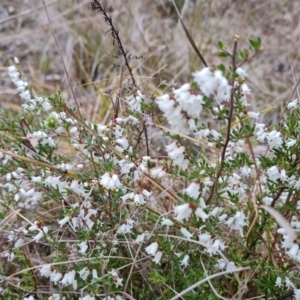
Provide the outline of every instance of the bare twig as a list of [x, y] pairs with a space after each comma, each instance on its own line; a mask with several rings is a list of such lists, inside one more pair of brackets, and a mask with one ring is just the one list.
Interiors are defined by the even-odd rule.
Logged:
[[[206, 202], [208, 204], [211, 200], [213, 197], [216, 186], [220, 176], [223, 170], [225, 158], [226, 151], [229, 143], [230, 141], [230, 136], [234, 106], [234, 88], [233, 86], [231, 92], [230, 105], [230, 109], [228, 117], [227, 131], [226, 138], [222, 151], [221, 158], [221, 163], [214, 182], [211, 189], [210, 194]], [[232, 71], [234, 75], [236, 68], [236, 57], [237, 43], [239, 39], [239, 35], [235, 35], [234, 39], [234, 43], [232, 57]]]
[[50, 29], [54, 39], [61, 59], [66, 76], [72, 93], [75, 103], [80, 120], [83, 120], [80, 110], [80, 108], [71, 82], [66, 66], [65, 62], [58, 44], [52, 25], [49, 15], [48, 11], [47, 6], [44, 0], [42, 0], [43, 2], [43, 3], [47, 17]]
[[193, 39], [189, 33], [184, 23], [180, 13], [178, 9], [174, 0], [172, 0], [174, 6], [176, 10], [176, 11], [181, 23], [187, 37], [192, 47], [198, 56], [201, 61], [204, 65], [206, 67], [208, 66], [204, 58], [197, 47]]
[[[134, 87], [137, 88], [137, 85], [133, 75], [132, 70], [129, 64], [129, 60], [130, 56], [128, 56], [128, 51], [125, 51], [125, 49], [121, 41], [121, 39], [119, 35], [119, 32], [115, 27], [112, 21], [112, 18], [108, 16], [105, 10], [102, 6], [100, 2], [101, 1], [94, 0], [91, 4], [93, 10], [98, 11], [103, 15], [104, 19], [109, 25], [111, 29], [109, 30], [111, 33], [114, 41], [117, 45], [124, 59], [125, 65], [126, 66], [128, 70]], [[144, 133], [145, 137], [146, 151], [146, 155], [148, 156], [150, 155], [149, 144], [147, 128], [145, 122], [146, 121], [142, 121], [143, 127], [141, 134]], [[117, 109], [115, 106], [115, 113]]]

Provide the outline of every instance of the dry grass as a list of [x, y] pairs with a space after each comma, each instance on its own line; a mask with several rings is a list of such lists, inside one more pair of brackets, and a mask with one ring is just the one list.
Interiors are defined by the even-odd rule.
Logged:
[[[217, 41], [221, 40], [231, 46], [234, 34], [239, 34], [241, 38], [240, 44], [244, 46], [249, 38], [261, 36], [265, 50], [247, 66], [253, 94], [251, 103], [259, 109], [271, 105], [283, 105], [290, 95], [294, 81], [291, 68], [297, 77], [300, 69], [298, 43], [300, 31], [298, 20], [300, 5], [299, 1], [277, 1], [270, 0], [263, 2], [255, 0], [243, 2], [239, 1], [215, 1], [187, 0], [177, 2], [181, 9], [183, 18], [187, 26], [209, 65], [218, 64], [217, 51]], [[157, 86], [161, 81], [182, 83], [188, 81], [191, 71], [202, 67], [186, 38], [170, 1], [157, 0], [129, 1], [111, 0], [103, 2], [119, 31], [123, 43], [131, 57], [143, 57], [139, 59], [132, 59], [130, 63], [139, 84], [147, 82], [147, 88], [149, 92], [159, 93]], [[102, 16], [91, 10], [89, 0], [81, 1], [67, 0], [55, 1], [47, 1], [51, 20], [68, 68], [78, 98], [83, 104], [89, 117], [93, 119], [103, 115], [103, 102], [91, 82], [96, 81], [102, 92], [107, 94], [107, 100], [114, 96], [118, 87], [121, 61], [118, 57], [118, 50], [112, 43], [112, 39]], [[12, 57], [16, 56], [20, 58], [23, 70], [37, 93], [41, 92], [50, 94], [58, 90], [63, 91], [65, 96], [69, 95], [68, 85], [41, 1], [4, 1], [0, 5], [0, 50], [1, 54], [0, 67], [3, 71], [10, 63]], [[19, 102], [17, 95], [11, 88], [9, 80], [3, 75], [1, 79], [3, 90], [0, 103]], [[161, 90], [166, 86], [160, 85]]]

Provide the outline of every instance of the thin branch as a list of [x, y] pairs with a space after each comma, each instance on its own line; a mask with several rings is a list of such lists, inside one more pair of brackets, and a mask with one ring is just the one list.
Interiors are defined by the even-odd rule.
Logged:
[[47, 7], [44, 0], [42, 0], [43, 2], [43, 3], [47, 17], [50, 29], [54, 39], [61, 59], [66, 76], [72, 93], [75, 103], [77, 110], [79, 116], [81, 121], [83, 120], [80, 110], [80, 108], [76, 97], [75, 94], [70, 78], [67, 70], [66, 65], [63, 58], [60, 48], [53, 29], [51, 21], [49, 15]]
[[[129, 64], [129, 60], [130, 56], [127, 55], [128, 53], [124, 48], [119, 35], [119, 31], [115, 28], [111, 17], [109, 17], [99, 1], [97, 0], [93, 0], [92, 4], [91, 2], [92, 9], [99, 12], [103, 15], [105, 22], [109, 24], [110, 28], [111, 29], [107, 32], [111, 32], [113, 39], [113, 45], [116, 41], [117, 46], [121, 53], [124, 59], [125, 65], [126, 66], [128, 70], [134, 87], [137, 88], [137, 85], [133, 75], [132, 70]], [[146, 121], [142, 121], [143, 127], [141, 134], [144, 132], [145, 137], [146, 151], [146, 155], [149, 156], [150, 154], [148, 135], [147, 128], [145, 122]], [[115, 108], [115, 113], [116, 111], [116, 106]]]
[[[230, 135], [232, 123], [232, 119], [234, 107], [234, 86], [232, 86], [230, 102], [230, 109], [228, 117], [227, 131], [226, 135], [226, 139], [222, 150], [220, 167], [217, 174], [214, 182], [211, 189], [210, 194], [206, 202], [206, 204], [210, 204], [209, 203], [213, 197], [217, 183], [222, 172], [224, 167], [225, 156], [228, 145], [230, 141]], [[235, 73], [236, 69], [236, 57], [237, 43], [239, 39], [239, 35], [235, 35], [234, 39], [234, 43], [232, 57], [232, 70], [233, 74]]]
[[225, 271], [221, 272], [208, 276], [202, 280], [199, 281], [189, 287], [170, 299], [171, 300], [175, 300], [179, 298], [190, 291], [196, 288], [202, 284], [214, 278], [224, 275], [237, 272], [245, 271], [251, 269], [248, 267], [244, 268], [238, 268], [234, 270]]
[[189, 41], [192, 47], [198, 56], [201, 61], [204, 65], [206, 67], [208, 66], [204, 58], [197, 47], [193, 39], [189, 33], [184, 23], [180, 13], [178, 9], [174, 0], [172, 0], [174, 6], [181, 23], [182, 26]]
[[107, 32], [111, 32], [114, 42], [116, 42], [118, 47], [121, 52], [123, 57], [124, 57], [125, 64], [130, 74], [132, 82], [135, 87], [137, 87], [132, 71], [132, 70], [129, 64], [128, 58], [127, 56], [128, 52], [126, 52], [119, 36], [119, 31], [115, 28], [111, 18], [109, 17], [99, 1], [95, 0], [91, 3], [93, 10], [98, 11], [103, 15], [105, 22], [109, 24], [110, 28], [111, 29]]

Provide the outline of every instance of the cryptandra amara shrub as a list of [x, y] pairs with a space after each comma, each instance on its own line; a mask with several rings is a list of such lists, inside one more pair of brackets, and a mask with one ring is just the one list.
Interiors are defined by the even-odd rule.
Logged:
[[[272, 127], [258, 122], [260, 114], [251, 110], [246, 72], [241, 66], [261, 49], [260, 39], [250, 40], [249, 49], [237, 50], [238, 38], [236, 35], [232, 52], [219, 41], [220, 55], [225, 63], [214, 68], [206, 67], [192, 73], [190, 82], [154, 98], [135, 86], [119, 97], [121, 110], [115, 107], [107, 124], [92, 124], [78, 111], [78, 107], [69, 107], [59, 93], [49, 96], [35, 96], [20, 69], [18, 58], [8, 69], [8, 74], [23, 101], [21, 110], [11, 118], [2, 112], [0, 123], [1, 142], [0, 150], [1, 196], [1, 299], [118, 299], [277, 299], [300, 298], [299, 268], [300, 252], [297, 238], [300, 182], [299, 164], [300, 108], [298, 99], [286, 103], [286, 117]], [[265, 155], [256, 157], [254, 148], [259, 143], [265, 143], [268, 148]], [[158, 150], [157, 137], [165, 143], [163, 151]]]

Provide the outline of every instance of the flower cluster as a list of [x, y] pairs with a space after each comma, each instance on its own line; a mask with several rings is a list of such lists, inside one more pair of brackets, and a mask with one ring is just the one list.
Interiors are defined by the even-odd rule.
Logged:
[[[246, 82], [248, 74], [241, 66], [248, 59], [248, 51], [231, 54], [220, 44], [222, 56], [234, 56], [239, 62], [233, 59], [233, 65], [227, 68], [223, 65], [204, 68], [193, 73], [191, 82], [155, 98], [156, 109], [146, 91], [122, 89], [117, 97], [125, 102], [126, 108], [111, 118], [102, 123], [94, 123], [84, 119], [75, 108], [69, 108], [59, 93], [48, 97], [35, 96], [16, 65], [8, 67], [8, 74], [24, 102], [19, 115], [8, 122], [0, 122], [0, 129], [7, 134], [0, 146], [0, 186], [7, 219], [17, 219], [10, 223], [4, 218], [2, 231], [8, 242], [0, 254], [1, 260], [14, 264], [15, 273], [7, 278], [16, 277], [26, 286], [35, 286], [38, 294], [40, 286], [48, 286], [54, 300], [65, 299], [69, 296], [81, 300], [139, 298], [174, 298], [189, 293], [196, 283], [220, 274], [218, 287], [213, 280], [198, 290], [200, 298], [268, 298], [282, 296], [288, 289], [300, 300], [298, 271], [293, 270], [291, 261], [300, 262], [300, 247], [294, 231], [300, 228], [297, 212], [300, 208], [298, 197], [300, 187], [298, 146], [300, 109], [298, 99], [288, 103], [289, 113], [281, 126], [271, 126], [259, 121], [261, 114], [252, 110], [249, 101], [251, 91]], [[148, 116], [154, 115], [158, 107], [163, 115], [160, 135], [164, 146], [155, 148], [155, 134], [149, 135]], [[7, 296], [18, 294], [18, 286], [4, 282], [2, 293]], [[257, 143], [265, 144], [271, 152], [260, 158], [253, 149]], [[250, 49], [259, 49], [260, 40], [252, 40]], [[253, 293], [246, 290], [247, 286], [258, 286]], [[152, 287], [162, 281], [166, 289]], [[23, 299], [35, 300], [31, 294]], [[39, 270], [39, 276], [30, 276], [36, 274], [35, 269]], [[278, 253], [286, 254], [278, 259]]]

